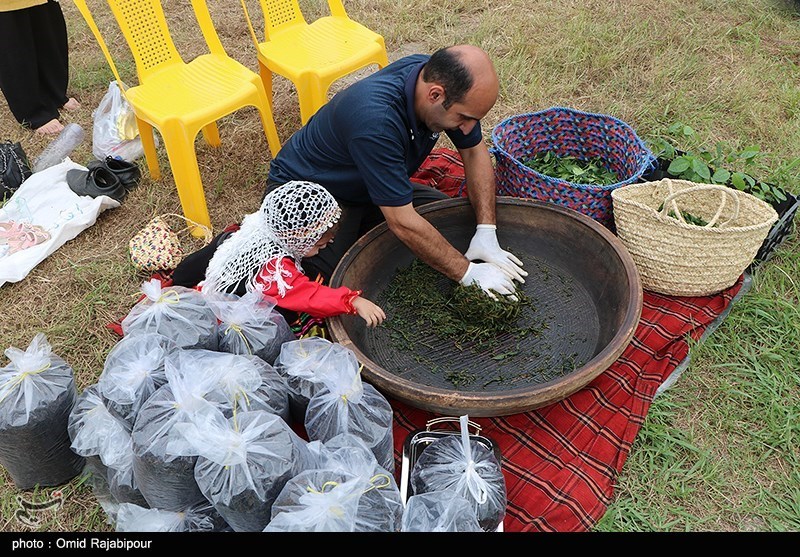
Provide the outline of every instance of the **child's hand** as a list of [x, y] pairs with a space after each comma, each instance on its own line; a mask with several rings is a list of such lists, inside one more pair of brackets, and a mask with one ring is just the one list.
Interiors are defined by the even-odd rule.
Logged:
[[386, 317], [385, 312], [378, 306], [365, 298], [359, 296], [352, 300], [353, 306], [356, 310], [359, 316], [363, 318], [366, 322], [367, 326], [374, 327], [381, 324]]

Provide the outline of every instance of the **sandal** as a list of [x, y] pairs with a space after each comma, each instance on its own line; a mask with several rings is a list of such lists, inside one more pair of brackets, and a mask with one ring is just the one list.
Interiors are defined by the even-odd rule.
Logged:
[[49, 240], [51, 236], [45, 229], [38, 225], [34, 225], [26, 222], [7, 221], [9, 222], [0, 222], [0, 245], [8, 245], [7, 256], [12, 254], [45, 242]]

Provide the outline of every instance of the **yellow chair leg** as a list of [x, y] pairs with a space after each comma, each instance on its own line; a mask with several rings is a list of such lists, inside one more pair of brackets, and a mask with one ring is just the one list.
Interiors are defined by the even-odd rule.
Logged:
[[[211, 225], [195, 151], [194, 144], [196, 133], [190, 137], [191, 132], [180, 125], [171, 126], [162, 132], [164, 141], [178, 194], [185, 217], [199, 224], [211, 227]], [[203, 237], [203, 231], [197, 227], [193, 227], [191, 233], [197, 237]]]
[[272, 73], [264, 64], [259, 61], [259, 70], [261, 78], [267, 98], [268, 105], [271, 111], [273, 110], [272, 85]]
[[216, 122], [212, 122], [202, 128], [202, 132], [206, 143], [212, 147], [218, 147], [221, 145], [221, 141], [218, 128]]
[[151, 178], [155, 181], [160, 180], [161, 176], [155, 144], [153, 127], [148, 123], [138, 118], [136, 120], [148, 168]]
[[265, 134], [271, 154], [272, 158], [276, 157], [281, 147], [280, 139], [278, 135], [271, 108], [269, 104], [266, 100], [267, 95], [262, 84], [257, 83], [256, 87], [258, 91], [259, 102], [256, 106], [259, 112]]
[[327, 89], [315, 75], [307, 75], [300, 78], [299, 83], [296, 84], [298, 94], [300, 109], [301, 124], [305, 124], [315, 113], [320, 108], [327, 102]]

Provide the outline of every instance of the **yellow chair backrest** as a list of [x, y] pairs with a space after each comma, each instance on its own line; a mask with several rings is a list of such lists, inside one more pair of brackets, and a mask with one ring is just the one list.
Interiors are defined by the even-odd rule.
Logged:
[[137, 72], [140, 81], [146, 80], [147, 76], [165, 66], [175, 64], [182, 64], [183, 61], [174, 44], [169, 32], [161, 3], [157, 0], [107, 0], [113, 14], [133, 55], [136, 64]]
[[298, 0], [259, 0], [265, 17], [265, 39], [269, 42], [271, 34], [279, 33], [284, 29], [307, 24], [300, 8]]

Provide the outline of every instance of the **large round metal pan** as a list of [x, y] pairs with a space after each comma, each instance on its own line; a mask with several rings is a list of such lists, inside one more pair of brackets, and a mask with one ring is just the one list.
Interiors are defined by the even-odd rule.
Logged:
[[[327, 320], [331, 339], [351, 349], [363, 366], [362, 377], [385, 395], [421, 409], [448, 416], [468, 415], [479, 417], [502, 416], [531, 410], [556, 402], [584, 387], [612, 364], [631, 341], [642, 311], [642, 285], [634, 263], [621, 241], [601, 224], [578, 212], [554, 204], [509, 197], [497, 197], [497, 223], [499, 244], [520, 258], [529, 274], [522, 289], [532, 301], [532, 309], [521, 317], [520, 328], [536, 321], [542, 333], [528, 338], [503, 338], [490, 350], [478, 350], [449, 341], [431, 327], [408, 332], [416, 349], [400, 349], [391, 342], [391, 330], [385, 326], [369, 329], [358, 316], [342, 315]], [[331, 285], [363, 289], [363, 296], [383, 306], [386, 302], [385, 290], [397, 273], [412, 263], [416, 256], [389, 231], [385, 222], [368, 232], [347, 251], [332, 275]], [[418, 213], [434, 225], [456, 249], [465, 252], [477, 224], [468, 199], [458, 198], [434, 202], [418, 208]], [[454, 383], [442, 370], [449, 367], [470, 380]], [[432, 288], [441, 288], [453, 282], [443, 276]], [[393, 315], [387, 310], [387, 324]]]

